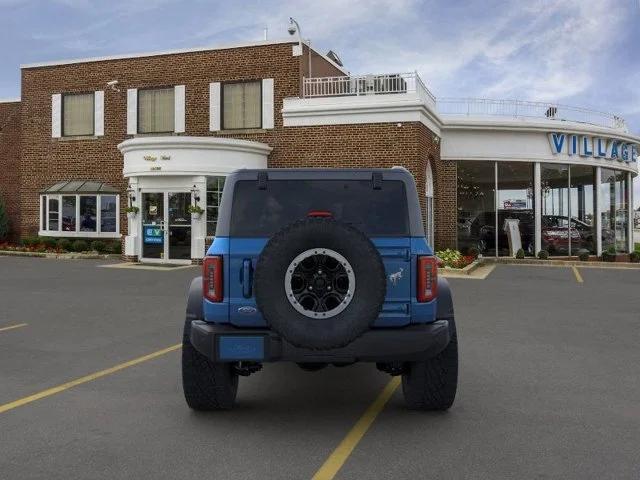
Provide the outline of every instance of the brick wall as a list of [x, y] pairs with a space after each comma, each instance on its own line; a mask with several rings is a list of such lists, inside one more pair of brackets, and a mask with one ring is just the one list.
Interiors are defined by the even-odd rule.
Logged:
[[449, 248], [456, 248], [457, 244], [457, 176], [456, 163], [452, 161], [444, 161], [440, 159], [439, 139], [437, 144], [434, 135], [426, 126], [420, 124], [420, 158], [427, 158], [431, 163], [434, 185], [434, 206], [435, 246], [437, 250]]
[[[22, 69], [22, 154], [20, 168], [22, 179], [20, 201], [22, 208], [21, 222], [23, 235], [38, 232], [38, 195], [41, 190], [59, 181], [77, 179], [97, 179], [120, 188], [124, 199], [128, 182], [122, 177], [123, 159], [116, 145], [132, 136], [126, 134], [126, 88], [142, 88], [178, 85], [186, 85], [186, 135], [201, 136], [217, 135], [248, 138], [274, 145], [279, 132], [283, 129], [281, 115], [276, 115], [274, 130], [258, 130], [245, 137], [234, 132], [209, 133], [209, 83], [238, 80], [274, 78], [275, 111], [280, 112], [284, 97], [299, 95], [299, 57], [291, 57], [291, 44], [276, 44], [240, 48], [187, 53]], [[55, 93], [90, 92], [97, 90], [105, 90], [105, 136], [96, 138], [84, 139], [51, 139], [51, 95]], [[117, 79], [120, 92], [107, 89], [106, 82]], [[121, 211], [121, 233], [126, 235], [126, 215]]]
[[[267, 143], [274, 148], [269, 158], [269, 167], [381, 167], [404, 166], [415, 176], [424, 212], [425, 177], [427, 161], [432, 158], [436, 189], [436, 242], [439, 247], [455, 245], [455, 167], [439, 160], [439, 146], [430, 130], [419, 122], [342, 125], [284, 128], [281, 113], [284, 98], [300, 96], [301, 57], [292, 57], [290, 43], [240, 48], [22, 69], [22, 128], [21, 189], [20, 200], [22, 209], [21, 222], [23, 234], [38, 232], [38, 192], [61, 180], [84, 179], [100, 180], [121, 188], [121, 205], [125, 203], [127, 183], [122, 176], [123, 159], [116, 145], [132, 136], [126, 135], [126, 88], [186, 85], [186, 136], [224, 136]], [[273, 78], [275, 90], [275, 127], [271, 130], [209, 132], [209, 82]], [[51, 95], [55, 93], [87, 92], [105, 90], [105, 137], [86, 139], [51, 139]], [[322, 72], [333, 75], [342, 74], [328, 62]], [[106, 88], [106, 82], [118, 79], [119, 93]], [[121, 211], [121, 233], [126, 234], [126, 215]]]
[[19, 214], [20, 210], [19, 201], [19, 191], [20, 179], [19, 170], [20, 144], [20, 102], [5, 102], [0, 104], [0, 196], [4, 201], [10, 221], [10, 239], [16, 238], [19, 234], [20, 223]]

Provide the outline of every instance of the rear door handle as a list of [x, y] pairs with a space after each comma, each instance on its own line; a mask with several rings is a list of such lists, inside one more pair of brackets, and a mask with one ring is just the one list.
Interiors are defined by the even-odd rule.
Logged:
[[252, 291], [252, 261], [249, 259], [244, 259], [242, 269], [242, 282], [243, 298], [250, 298]]

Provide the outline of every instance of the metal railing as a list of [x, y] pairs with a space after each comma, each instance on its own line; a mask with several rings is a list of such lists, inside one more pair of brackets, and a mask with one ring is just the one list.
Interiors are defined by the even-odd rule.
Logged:
[[435, 105], [435, 97], [424, 84], [417, 73], [398, 73], [392, 74], [328, 77], [303, 78], [303, 98], [323, 97], [346, 96], [379, 95], [415, 93], [428, 102]]
[[628, 132], [628, 128], [624, 119], [616, 115], [599, 111], [554, 103], [536, 102], [516, 100], [501, 100], [470, 98], [440, 98], [436, 101], [438, 113], [446, 115], [485, 116], [497, 116], [519, 118], [535, 118], [576, 122], [616, 129]]

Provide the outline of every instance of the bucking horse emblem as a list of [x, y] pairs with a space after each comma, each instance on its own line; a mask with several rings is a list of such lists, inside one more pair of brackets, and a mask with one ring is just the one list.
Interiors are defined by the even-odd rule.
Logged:
[[389, 279], [392, 285], [395, 286], [397, 285], [398, 281], [402, 278], [403, 268], [400, 268], [398, 272], [393, 273], [389, 275]]

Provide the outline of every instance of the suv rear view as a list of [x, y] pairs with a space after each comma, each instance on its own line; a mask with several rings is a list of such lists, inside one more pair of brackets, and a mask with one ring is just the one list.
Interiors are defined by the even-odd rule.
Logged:
[[201, 410], [232, 408], [237, 394], [238, 378], [258, 371], [264, 362], [291, 361], [306, 370], [317, 370], [331, 364], [342, 366], [361, 361], [376, 363], [380, 370], [403, 377], [403, 388], [408, 406], [424, 409], [446, 409], [453, 403], [457, 382], [457, 342], [451, 296], [446, 280], [438, 278], [436, 257], [425, 239], [420, 206], [413, 177], [404, 168], [381, 170], [317, 170], [307, 169], [241, 170], [227, 177], [221, 202], [216, 237], [203, 262], [203, 276], [191, 283], [183, 341], [183, 385], [188, 406]]

